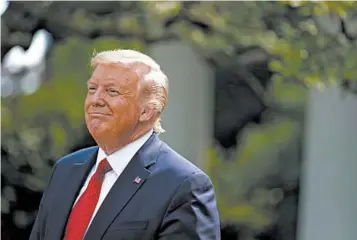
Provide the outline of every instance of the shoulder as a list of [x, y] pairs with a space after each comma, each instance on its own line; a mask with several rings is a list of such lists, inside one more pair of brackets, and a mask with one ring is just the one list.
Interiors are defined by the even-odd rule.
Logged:
[[174, 150], [167, 144], [164, 142], [162, 142], [160, 152], [157, 159], [157, 168], [169, 178], [172, 180], [178, 180], [179, 182], [183, 182], [188, 181], [195, 185], [197, 184], [202, 186], [211, 183], [210, 179], [206, 173], [201, 169], [193, 163]]
[[66, 165], [76, 163], [83, 163], [83, 162], [88, 160], [89, 158], [93, 156], [93, 154], [97, 152], [98, 151], [98, 147], [97, 146], [93, 146], [93, 147], [84, 148], [66, 155], [60, 158], [56, 163], [57, 167], [59, 165]]
[[[154, 174], [164, 176], [159, 178], [160, 182], [160, 191], [164, 192], [166, 188], [170, 195], [170, 203], [167, 211], [169, 212], [173, 209], [176, 209], [185, 203], [190, 204], [193, 202], [199, 202], [204, 205], [208, 204], [212, 204], [212, 202], [215, 198], [214, 188], [210, 178], [205, 172], [168, 146], [167, 144], [163, 143], [158, 157], [157, 164], [158, 174]], [[212, 209], [216, 208], [214, 203]]]

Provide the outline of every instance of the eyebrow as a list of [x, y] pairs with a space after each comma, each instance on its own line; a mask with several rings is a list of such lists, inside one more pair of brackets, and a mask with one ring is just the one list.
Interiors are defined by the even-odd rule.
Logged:
[[[111, 87], [115, 86], [116, 87], [120, 87], [120, 84], [116, 84], [113, 80], [113, 82], [110, 82], [103, 84], [105, 87]], [[98, 84], [90, 80], [88, 80], [87, 83], [87, 85], [98, 85]]]
[[[92, 82], [97, 80], [99, 80], [93, 77], [92, 77], [86, 81], [88, 82], [86, 83]], [[116, 82], [116, 79], [112, 78], [106, 78], [112, 82]]]

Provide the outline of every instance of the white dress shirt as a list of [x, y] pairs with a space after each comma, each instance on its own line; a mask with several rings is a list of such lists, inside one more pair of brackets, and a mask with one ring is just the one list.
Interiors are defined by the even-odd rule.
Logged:
[[108, 156], [105, 153], [100, 147], [98, 151], [97, 159], [95, 164], [91, 170], [76, 200], [76, 203], [86, 189], [92, 176], [95, 172], [98, 166], [99, 162], [106, 157], [109, 163], [112, 168], [112, 170], [106, 173], [103, 181], [99, 198], [95, 209], [90, 221], [89, 226], [102, 203], [112, 187], [120, 175], [133, 157], [136, 153], [144, 144], [148, 140], [154, 131], [152, 130], [146, 134], [117, 151]]

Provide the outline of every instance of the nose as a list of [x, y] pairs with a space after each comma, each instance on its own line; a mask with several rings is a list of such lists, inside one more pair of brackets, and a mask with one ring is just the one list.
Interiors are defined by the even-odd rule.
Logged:
[[104, 106], [105, 104], [105, 102], [103, 97], [102, 90], [101, 92], [98, 88], [97, 90], [92, 96], [92, 105], [95, 106]]

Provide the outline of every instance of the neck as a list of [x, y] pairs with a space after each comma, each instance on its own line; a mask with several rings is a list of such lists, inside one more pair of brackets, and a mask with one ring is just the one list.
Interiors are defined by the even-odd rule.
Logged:
[[132, 134], [128, 136], [122, 136], [119, 138], [115, 138], [115, 140], [111, 140], [107, 139], [103, 141], [97, 140], [96, 141], [99, 147], [108, 155], [109, 155], [123, 148], [127, 145], [143, 136], [151, 130], [151, 128], [146, 128], [148, 129], [141, 129], [140, 131], [136, 131]]

